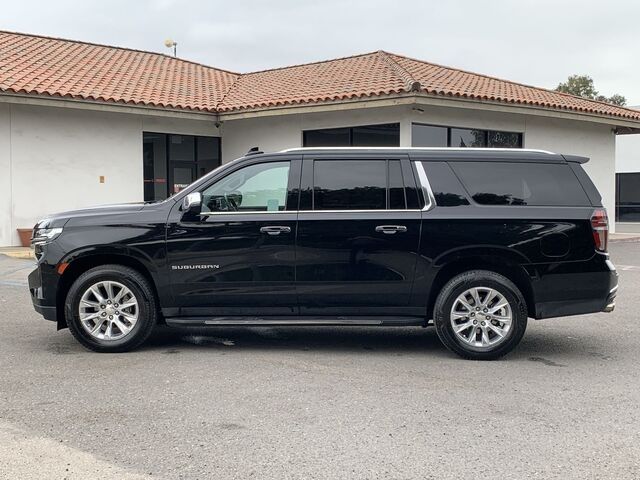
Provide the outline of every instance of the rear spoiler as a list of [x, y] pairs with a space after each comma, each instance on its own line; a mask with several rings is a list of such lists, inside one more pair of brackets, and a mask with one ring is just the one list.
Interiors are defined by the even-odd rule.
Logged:
[[563, 153], [562, 157], [568, 162], [571, 162], [580, 164], [584, 164], [588, 162], [590, 158], [586, 157], [573, 155], [564, 155]]

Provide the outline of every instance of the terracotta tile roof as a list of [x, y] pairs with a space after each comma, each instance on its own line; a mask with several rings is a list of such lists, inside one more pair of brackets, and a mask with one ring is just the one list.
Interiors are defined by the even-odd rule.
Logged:
[[442, 66], [394, 54], [386, 54], [409, 73], [411, 77], [420, 83], [424, 92], [432, 94], [495, 101], [516, 104], [520, 104], [604, 115], [640, 120], [640, 113], [636, 110], [555, 91], [504, 80], [488, 76]]
[[0, 92], [33, 94], [211, 112], [231, 112], [290, 105], [318, 103], [394, 95], [410, 95], [417, 94], [453, 97], [570, 111], [640, 121], [640, 111], [438, 65], [382, 51], [325, 61], [244, 74], [237, 74], [160, 54], [59, 39], [0, 31]]
[[640, 120], [640, 112], [630, 109], [541, 88], [534, 87], [421, 61], [381, 51], [362, 55], [241, 75], [218, 107], [220, 112], [255, 108], [318, 102], [355, 99], [413, 92], [448, 97], [455, 97], [524, 105]]
[[375, 53], [321, 62], [244, 74], [235, 82], [219, 107], [221, 111], [262, 107], [352, 99], [408, 92], [407, 83], [394, 68], [387, 55]]
[[45, 37], [0, 31], [0, 92], [7, 92], [33, 94], [180, 109], [212, 111], [239, 75], [161, 54]]

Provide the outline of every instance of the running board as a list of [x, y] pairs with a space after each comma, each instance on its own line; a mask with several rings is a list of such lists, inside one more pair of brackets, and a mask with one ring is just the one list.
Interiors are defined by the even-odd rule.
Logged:
[[235, 316], [221, 316], [219, 317], [171, 317], [165, 319], [167, 325], [175, 327], [194, 326], [236, 326], [240, 325], [249, 326], [372, 326], [376, 325], [383, 326], [422, 326], [426, 324], [424, 318], [418, 317], [408, 317], [386, 316], [377, 317], [371, 316], [364, 317], [352, 316], [341, 316], [335, 317], [323, 316], [305, 317], [267, 316], [263, 317]]

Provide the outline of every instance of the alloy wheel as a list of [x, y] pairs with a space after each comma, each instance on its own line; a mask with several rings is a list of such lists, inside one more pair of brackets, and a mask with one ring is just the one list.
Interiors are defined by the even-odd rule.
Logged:
[[79, 318], [84, 329], [94, 338], [105, 341], [119, 340], [129, 334], [138, 321], [139, 311], [138, 301], [132, 291], [121, 283], [113, 281], [101, 281], [88, 287], [82, 296], [79, 305]]
[[471, 288], [458, 295], [453, 303], [450, 315], [451, 326], [458, 339], [475, 350], [483, 351], [491, 349], [503, 342], [507, 338], [513, 322], [513, 315], [511, 306], [505, 297], [495, 289], [480, 286]]

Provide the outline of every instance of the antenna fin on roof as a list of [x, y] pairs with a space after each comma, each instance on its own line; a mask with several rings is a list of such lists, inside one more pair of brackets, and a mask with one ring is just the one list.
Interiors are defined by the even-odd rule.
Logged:
[[261, 151], [260, 150], [258, 146], [255, 146], [250, 148], [246, 155], [247, 156], [259, 154], [265, 153]]

